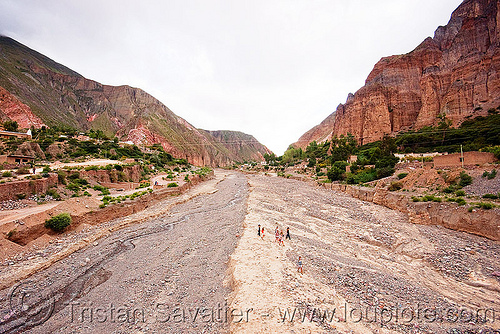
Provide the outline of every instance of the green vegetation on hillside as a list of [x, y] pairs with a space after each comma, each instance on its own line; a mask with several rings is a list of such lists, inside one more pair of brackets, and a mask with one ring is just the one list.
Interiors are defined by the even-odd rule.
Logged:
[[[129, 158], [156, 166], [158, 168], [162, 168], [166, 165], [189, 165], [185, 159], [176, 159], [170, 154], [164, 151], [163, 147], [159, 144], [155, 144], [150, 146], [145, 149], [141, 149], [135, 145], [119, 144], [118, 138], [109, 138], [100, 130], [91, 130], [83, 135], [89, 137], [89, 140], [77, 140], [75, 137], [79, 134], [77, 130], [69, 127], [57, 127], [49, 128], [43, 127], [39, 129], [32, 128], [33, 139], [30, 143], [38, 144], [45, 156], [38, 156], [37, 160], [55, 161], [56, 160], [73, 160], [85, 158], [106, 158], [114, 160], [119, 160]], [[7, 153], [12, 153], [16, 151], [20, 145], [26, 142], [25, 140], [13, 139], [2, 139], [1, 141], [4, 145], [4, 150]], [[49, 149], [54, 146], [58, 149]]]
[[[460, 145], [462, 145], [464, 151], [490, 150], [496, 145], [500, 145], [500, 114], [495, 110], [490, 110], [489, 115], [485, 117], [480, 116], [463, 122], [458, 128], [450, 128], [449, 125], [442, 122], [437, 127], [425, 127], [419, 130], [398, 134], [395, 142], [400, 152], [411, 152], [420, 153], [437, 151], [438, 152], [460, 152]], [[500, 158], [500, 150], [498, 147], [494, 152]]]
[[[465, 121], [457, 128], [450, 128], [451, 123], [444, 114], [438, 115], [439, 121], [437, 127], [426, 127], [420, 130], [397, 134], [395, 138], [386, 136], [381, 140], [360, 146], [356, 142], [355, 138], [350, 134], [332, 138], [332, 140], [323, 143], [311, 142], [304, 150], [290, 146], [282, 156], [266, 155], [264, 157], [267, 163], [266, 170], [274, 169], [281, 175], [285, 176], [284, 171], [286, 167], [296, 165], [303, 162], [308, 162], [305, 169], [311, 169], [316, 172], [316, 178], [327, 176], [327, 182], [336, 181], [344, 181], [351, 184], [364, 183], [393, 175], [395, 166], [399, 159], [393, 154], [413, 152], [421, 153], [434, 151], [445, 152], [458, 152], [462, 144], [463, 151], [476, 150], [493, 152], [500, 160], [500, 115], [493, 108], [486, 117], [478, 117]], [[469, 174], [461, 174], [459, 184], [451, 186], [448, 192], [453, 192], [471, 183]], [[488, 178], [496, 177], [496, 171], [482, 175]], [[350, 155], [356, 155], [356, 161], [349, 161]], [[402, 179], [407, 174], [399, 174], [397, 178]], [[401, 185], [396, 183], [391, 188], [396, 189]]]

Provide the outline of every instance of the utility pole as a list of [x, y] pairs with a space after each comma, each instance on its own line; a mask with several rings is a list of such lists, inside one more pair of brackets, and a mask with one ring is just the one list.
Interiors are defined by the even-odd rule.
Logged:
[[462, 168], [464, 168], [464, 161], [463, 148], [461, 143], [461, 158]]

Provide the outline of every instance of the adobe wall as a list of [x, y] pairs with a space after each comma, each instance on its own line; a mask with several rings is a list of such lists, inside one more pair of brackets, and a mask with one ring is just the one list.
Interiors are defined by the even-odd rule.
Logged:
[[[472, 166], [478, 164], [480, 165], [488, 163], [495, 163], [496, 159], [493, 153], [487, 152], [477, 152], [464, 152], [464, 166]], [[462, 167], [462, 162], [460, 161], [461, 153], [454, 153], [452, 154], [436, 156], [433, 161], [435, 168], [446, 167]]]
[[4, 184], [0, 184], [0, 201], [11, 200], [17, 200], [18, 198], [15, 194], [25, 194], [28, 198], [31, 194], [44, 193], [52, 186], [56, 186], [58, 182], [58, 178], [56, 174], [51, 173], [49, 177], [35, 180], [24, 180], [2, 183]]

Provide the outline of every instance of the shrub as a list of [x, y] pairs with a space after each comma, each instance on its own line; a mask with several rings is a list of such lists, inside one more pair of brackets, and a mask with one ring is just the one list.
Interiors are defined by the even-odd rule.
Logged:
[[145, 188], [149, 187], [150, 186], [150, 182], [141, 182], [138, 188], [138, 189]]
[[51, 189], [47, 190], [46, 194], [47, 196], [51, 196], [53, 198], [57, 200], [60, 199], [60, 196], [55, 189]]
[[46, 164], [43, 168], [42, 172], [44, 173], [48, 173], [52, 171], [51, 170], [49, 166], [47, 165]]
[[[345, 169], [340, 168], [342, 167], [335, 166], [329, 169], [328, 168], [327, 175], [328, 179], [332, 181], [335, 181], [344, 179], [345, 175]], [[319, 174], [318, 172], [318, 176], [320, 176]]]
[[460, 205], [465, 205], [466, 203], [466, 201], [462, 198], [448, 198], [447, 201], [450, 202], [455, 202]]
[[457, 190], [455, 193], [456, 196], [464, 196], [466, 195], [465, 191], [461, 190]]
[[65, 172], [63, 171], [59, 171], [57, 172], [58, 176], [58, 183], [65, 185], [67, 184], [66, 180], [66, 176], [67, 176]]
[[378, 179], [390, 176], [394, 174], [395, 170], [394, 168], [390, 167], [381, 167], [383, 168], [378, 168], [376, 169], [376, 173], [377, 179]]
[[100, 168], [98, 166], [93, 165], [85, 167], [85, 171], [89, 171], [92, 170], [96, 171]]
[[26, 198], [26, 194], [24, 193], [20, 193], [16, 194], [16, 197], [20, 200], [24, 199]]
[[74, 183], [78, 184], [82, 186], [88, 185], [88, 181], [84, 179], [74, 179], [73, 182]]
[[44, 178], [49, 178], [50, 176], [50, 174], [48, 173], [43, 173], [42, 176]]
[[7, 233], [7, 239], [13, 238], [11, 237], [18, 231], [15, 229], [11, 230]]
[[455, 191], [455, 187], [454, 186], [450, 186], [448, 187], [443, 189], [443, 192], [448, 193], [453, 193]]
[[122, 171], [118, 171], [117, 174], [117, 180], [120, 182], [125, 182], [127, 181], [126, 176], [126, 174]]
[[110, 193], [109, 189], [101, 185], [94, 185], [93, 188], [94, 190], [102, 192], [99, 194], [101, 195], [109, 195]]
[[80, 178], [80, 173], [78, 172], [74, 172], [67, 177], [71, 180], [75, 180]]
[[174, 182], [170, 183], [166, 186], [170, 188], [171, 187], [176, 187], [179, 185], [177, 183]]
[[460, 187], [464, 187], [468, 185], [472, 184], [472, 177], [465, 172], [463, 170], [460, 174], [460, 178], [459, 185]]
[[45, 221], [45, 227], [52, 229], [53, 231], [60, 232], [62, 231], [71, 224], [71, 216], [67, 213], [63, 213], [58, 215], [57, 215]]
[[398, 179], [400, 179], [400, 180], [404, 178], [409, 174], [407, 173], [401, 173], [397, 175]]
[[80, 185], [75, 183], [70, 183], [65, 187], [69, 190], [76, 192], [80, 190]]
[[421, 201], [426, 202], [430, 201], [435, 202], [442, 202], [442, 199], [439, 197], [432, 195], [426, 195], [421, 198]]
[[388, 190], [391, 191], [395, 191], [399, 190], [403, 188], [403, 184], [400, 182], [393, 182], [389, 185]]
[[3, 126], [6, 131], [10, 131], [15, 132], [17, 131], [19, 126], [17, 122], [17, 121], [8, 120], [4, 122], [3, 121]]
[[91, 197], [92, 195], [87, 191], [86, 191], [82, 194], [85, 196]]
[[17, 169], [17, 174], [21, 175], [22, 174], [30, 174], [30, 172], [28, 168], [24, 166]]
[[489, 199], [498, 199], [498, 196], [494, 194], [488, 193], [486, 195], [485, 193], [482, 197], [482, 198]]
[[497, 172], [494, 168], [491, 172], [485, 171], [482, 175], [482, 177], [485, 177], [490, 180], [495, 178], [497, 174]]
[[[185, 183], [186, 182], [190, 182], [189, 177], [189, 176], [187, 173], [184, 178]], [[266, 167], [268, 167], [267, 165]]]
[[493, 208], [494, 207], [492, 203], [485, 202], [481, 202], [477, 204], [479, 205], [478, 206], [483, 209], [488, 210]]
[[10, 171], [6, 171], [2, 173], [2, 176], [5, 177], [12, 177], [12, 173]]

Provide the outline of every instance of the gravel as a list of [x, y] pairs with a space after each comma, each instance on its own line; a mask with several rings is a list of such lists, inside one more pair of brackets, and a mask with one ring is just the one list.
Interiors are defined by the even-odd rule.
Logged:
[[[436, 226], [410, 224], [405, 215], [387, 208], [355, 199], [344, 194], [325, 189], [319, 189], [299, 181], [257, 176], [251, 176], [254, 194], [260, 198], [262, 209], [275, 211], [277, 216], [285, 218], [278, 222], [284, 226], [290, 226], [292, 237], [287, 256], [293, 274], [298, 255], [303, 257], [305, 275], [304, 282], [314, 281], [314, 284], [302, 285], [302, 279], [283, 273], [288, 278], [282, 288], [287, 295], [295, 295], [296, 307], [310, 309], [328, 305], [324, 301], [334, 297], [320, 293], [330, 287], [350, 305], [356, 306], [400, 309], [420, 305], [426, 308], [444, 310], [457, 306], [474, 311], [481, 307], [497, 309], [497, 303], [500, 298], [500, 278], [494, 274], [500, 272], [500, 244], [481, 237]], [[366, 324], [370, 331], [378, 332], [383, 329], [404, 333], [441, 333], [488, 332], [489, 326], [474, 318], [464, 322], [448, 322], [442, 314], [435, 322], [414, 321], [409, 324], [392, 322], [387, 324]], [[318, 322], [321, 332], [336, 333], [335, 326], [324, 322]], [[317, 295], [305, 292], [319, 290]], [[268, 212], [269, 217], [273, 216], [272, 212]]]
[[[187, 312], [204, 308], [217, 311], [219, 307], [225, 308], [230, 289], [225, 283], [227, 279], [227, 263], [241, 233], [245, 212], [248, 189], [246, 178], [242, 175], [232, 174], [217, 185], [218, 191], [208, 195], [201, 195], [174, 207], [167, 213], [117, 231], [56, 263], [44, 270], [21, 282], [36, 296], [53, 293], [54, 309], [48, 321], [38, 325], [31, 318], [24, 314], [9, 315], [9, 296], [11, 289], [0, 291], [0, 333], [22, 332], [27, 330], [31, 333], [181, 333], [214, 333], [225, 332], [228, 328], [228, 322], [193, 320], [174, 321], [173, 314], [175, 308], [179, 307]], [[55, 241], [46, 249], [41, 250], [35, 256], [45, 257], [56, 252], [64, 246], [83, 239], [87, 232], [91, 236], [92, 228]], [[134, 319], [130, 317], [125, 321], [112, 321], [110, 312], [121, 307], [126, 310], [138, 310], [138, 316]], [[98, 308], [107, 315], [105, 322], [81, 318], [86, 310]], [[160, 210], [171, 202], [168, 198], [154, 207]], [[119, 219], [105, 224], [99, 227], [120, 223]], [[9, 263], [3, 263], [4, 268], [8, 269]], [[165, 322], [168, 313], [171, 317]]]

